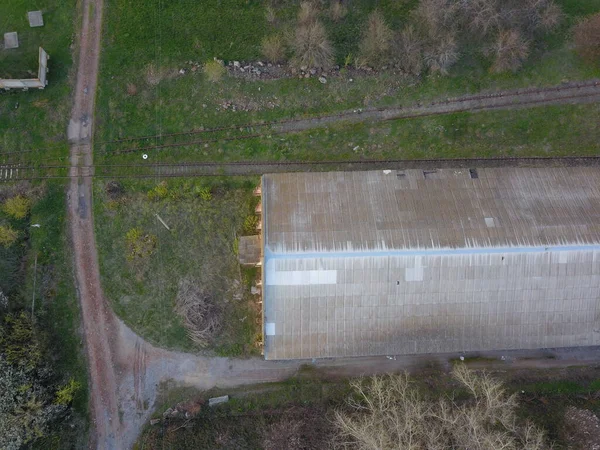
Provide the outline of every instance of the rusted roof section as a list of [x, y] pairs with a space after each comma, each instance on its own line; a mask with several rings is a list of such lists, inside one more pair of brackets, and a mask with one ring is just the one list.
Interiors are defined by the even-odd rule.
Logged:
[[473, 170], [461, 169], [349, 172], [272, 174], [263, 176], [263, 203], [265, 215], [265, 243], [268, 251], [276, 253], [451, 249], [502, 247], [530, 247], [600, 243], [600, 172], [599, 168], [566, 167], [562, 168], [492, 168]]

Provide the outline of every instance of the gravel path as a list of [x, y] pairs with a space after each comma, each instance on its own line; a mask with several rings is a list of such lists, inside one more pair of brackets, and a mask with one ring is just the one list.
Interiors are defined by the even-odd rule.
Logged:
[[[68, 196], [68, 208], [77, 290], [81, 306], [90, 382], [90, 407], [92, 419], [91, 448], [120, 450], [132, 447], [143, 425], [152, 412], [160, 382], [169, 380], [203, 389], [219, 386], [229, 387], [284, 379], [296, 373], [303, 364], [311, 363], [321, 370], [324, 376], [351, 376], [403, 370], [416, 370], [426, 364], [437, 363], [448, 366], [448, 355], [436, 355], [356, 358], [329, 360], [272, 362], [260, 358], [244, 359], [211, 358], [164, 350], [154, 347], [136, 335], [115, 316], [102, 292], [95, 241], [92, 212], [92, 177], [81, 177], [80, 167], [93, 167], [91, 142], [94, 104], [99, 63], [103, 0], [83, 0], [83, 21], [81, 26], [77, 76], [72, 113], [67, 133], [71, 144], [71, 179]], [[548, 351], [491, 352], [484, 355], [498, 358], [497, 363], [483, 362], [488, 367], [561, 367], [600, 361], [600, 349], [563, 349], [551, 353], [555, 359], [548, 359]]]

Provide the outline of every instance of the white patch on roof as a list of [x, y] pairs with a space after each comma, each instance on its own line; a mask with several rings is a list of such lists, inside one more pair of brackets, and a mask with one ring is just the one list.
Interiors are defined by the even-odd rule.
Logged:
[[413, 268], [406, 268], [405, 271], [405, 281], [423, 281], [423, 267], [417, 267]]
[[494, 218], [485, 217], [485, 223], [488, 228], [493, 228], [495, 227], [495, 223]]
[[265, 324], [265, 334], [268, 336], [273, 336], [276, 334], [275, 331], [275, 323], [271, 322]]
[[337, 284], [337, 270], [294, 270], [292, 271], [269, 271], [269, 272], [266, 278], [266, 284], [272, 286], [283, 286], [306, 285], [312, 285]]

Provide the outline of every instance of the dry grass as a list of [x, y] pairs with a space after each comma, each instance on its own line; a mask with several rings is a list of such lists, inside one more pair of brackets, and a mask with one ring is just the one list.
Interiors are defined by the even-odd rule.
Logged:
[[128, 83], [126, 89], [127, 93], [129, 96], [133, 96], [137, 94], [138, 90], [136, 85], [132, 83]]
[[151, 86], [155, 86], [159, 84], [165, 76], [164, 72], [156, 68], [156, 66], [152, 63], [147, 66], [146, 71], [146, 82]]
[[223, 317], [222, 310], [215, 300], [214, 296], [201, 286], [201, 281], [191, 277], [187, 277], [180, 280], [176, 300], [175, 310], [182, 318], [190, 339], [200, 347], [205, 348], [212, 343], [222, 327]]
[[215, 58], [207, 62], [203, 66], [203, 71], [205, 75], [210, 82], [216, 82], [220, 81], [225, 74], [226, 70], [222, 61]]
[[267, 6], [265, 9], [265, 17], [268, 23], [273, 24], [277, 21], [275, 9], [271, 6]]
[[283, 418], [283, 419], [270, 425], [264, 434], [263, 445], [263, 450], [280, 450], [284, 449], [289, 450], [300, 450], [305, 448], [302, 437], [302, 429], [304, 425], [302, 420], [290, 418]]
[[515, 394], [509, 394], [502, 383], [486, 373], [475, 373], [462, 364], [455, 367], [452, 374], [454, 378], [470, 395], [469, 400], [458, 403], [451, 398], [436, 399], [423, 397], [406, 374], [373, 377], [366, 381], [357, 380], [350, 383], [356, 395], [348, 400], [349, 411], [340, 409], [334, 414], [339, 436], [340, 446], [345, 448], [390, 450], [394, 448], [444, 450], [450, 448], [473, 449], [494, 449], [515, 450], [519, 449], [540, 450], [546, 447], [544, 432], [529, 423], [519, 423], [516, 414], [518, 403]]
[[498, 73], [509, 71], [515, 72], [521, 67], [523, 63], [529, 55], [529, 43], [522, 36], [521, 32], [516, 29], [500, 31], [495, 42], [491, 47], [490, 52], [494, 57], [494, 62], [491, 69], [493, 72]]
[[297, 16], [298, 24], [302, 25], [306, 25], [314, 23], [317, 19], [319, 14], [319, 10], [316, 4], [310, 1], [304, 1], [300, 3], [300, 8]]
[[262, 40], [261, 45], [261, 51], [264, 57], [270, 62], [275, 63], [282, 61], [285, 57], [285, 49], [283, 39], [279, 34], [275, 34], [273, 35], [267, 36]]
[[300, 67], [329, 69], [333, 64], [333, 49], [327, 35], [325, 28], [321, 22], [317, 21], [307, 24], [300, 24], [296, 29], [291, 44], [294, 55], [292, 62], [293, 66]]
[[364, 31], [359, 47], [359, 65], [366, 65], [374, 67], [378, 67], [384, 65], [388, 62], [393, 35], [391, 28], [388, 26], [381, 12], [376, 9], [368, 16], [367, 25]]
[[589, 63], [593, 64], [600, 65], [600, 13], [599, 13], [585, 19], [575, 26], [574, 35], [574, 39], [577, 53], [585, 60]]

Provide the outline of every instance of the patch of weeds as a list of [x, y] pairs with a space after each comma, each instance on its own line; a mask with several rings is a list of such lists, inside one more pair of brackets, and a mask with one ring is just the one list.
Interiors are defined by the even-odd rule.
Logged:
[[[257, 183], [241, 180], [196, 179], [192, 180], [171, 180], [159, 183], [122, 181], [117, 204], [104, 183], [97, 182], [94, 188], [96, 225], [101, 273], [106, 294], [111, 300], [117, 314], [137, 332], [155, 344], [182, 350], [195, 351], [200, 350], [192, 341], [181, 317], [175, 310], [182, 279], [192, 280], [206, 292], [214, 302], [214, 311], [219, 311], [223, 318], [219, 331], [206, 351], [228, 356], [257, 354], [256, 340], [258, 325], [259, 309], [246, 288], [234, 250], [235, 238], [240, 235], [251, 204], [255, 201], [250, 188]], [[200, 311], [195, 309], [194, 323], [204, 323], [198, 320]], [[143, 270], [139, 270], [134, 262], [143, 262]]]

